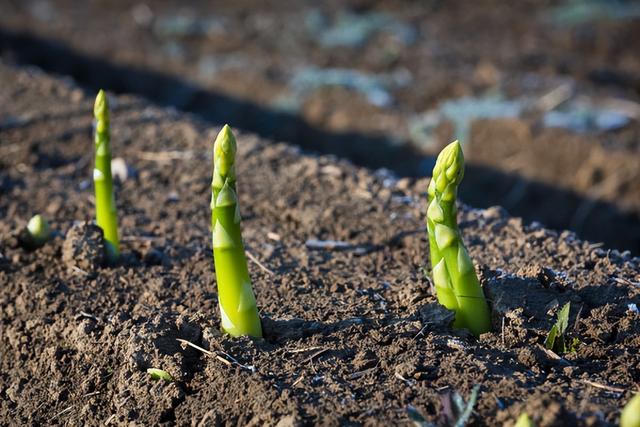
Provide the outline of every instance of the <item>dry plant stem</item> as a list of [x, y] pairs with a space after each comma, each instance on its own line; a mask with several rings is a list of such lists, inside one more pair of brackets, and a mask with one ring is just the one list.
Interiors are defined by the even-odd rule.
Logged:
[[249, 275], [241, 233], [240, 224], [241, 220], [236, 189], [235, 155], [236, 151], [236, 141], [229, 126], [225, 125], [218, 135], [214, 144], [212, 191], [212, 198], [211, 202], [213, 249], [222, 325], [223, 330], [233, 336], [249, 335], [256, 337], [262, 337], [262, 329]]
[[454, 327], [468, 329], [477, 336], [491, 329], [489, 309], [472, 262], [463, 243], [457, 224], [457, 211], [455, 203], [457, 194], [457, 189], [464, 175], [464, 159], [460, 145], [457, 141], [447, 145], [438, 156], [428, 190], [429, 204], [427, 212], [427, 222], [434, 284], [439, 302], [456, 313]]
[[117, 217], [115, 198], [113, 191], [111, 168], [110, 127], [109, 107], [105, 92], [101, 89], [96, 98], [94, 107], [95, 125], [95, 166], [93, 175], [95, 190], [96, 223], [103, 231], [108, 253], [109, 260], [113, 261], [119, 257], [119, 243]]

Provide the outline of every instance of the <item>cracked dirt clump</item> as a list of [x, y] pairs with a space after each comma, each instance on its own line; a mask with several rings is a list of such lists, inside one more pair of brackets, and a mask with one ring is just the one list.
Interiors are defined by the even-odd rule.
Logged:
[[106, 260], [104, 239], [102, 229], [96, 225], [90, 222], [78, 222], [71, 227], [66, 236], [63, 246], [63, 261], [70, 268], [75, 267], [93, 275], [99, 268], [104, 265]]

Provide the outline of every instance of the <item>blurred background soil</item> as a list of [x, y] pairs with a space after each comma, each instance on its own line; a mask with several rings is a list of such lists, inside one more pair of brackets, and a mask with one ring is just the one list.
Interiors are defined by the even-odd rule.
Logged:
[[434, 164], [433, 154], [454, 137], [462, 140], [469, 163], [461, 197], [478, 208], [498, 204], [528, 221], [539, 221], [553, 228], [575, 230], [581, 237], [640, 254], [640, 2], [626, 1], [570, 0], [560, 1], [326, 1], [147, 1], [0, 0], [0, 54], [4, 62], [35, 65], [51, 72], [68, 75], [89, 90], [99, 88], [141, 95], [154, 101], [198, 114], [214, 124], [225, 122], [268, 138], [293, 143], [310, 150], [333, 154], [372, 168], [387, 168], [402, 177], [428, 177]]

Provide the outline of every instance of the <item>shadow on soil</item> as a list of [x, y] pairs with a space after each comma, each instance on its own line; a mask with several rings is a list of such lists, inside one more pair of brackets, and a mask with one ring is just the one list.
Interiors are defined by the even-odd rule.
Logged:
[[[237, 127], [257, 134], [268, 139], [292, 142], [307, 150], [333, 154], [350, 159], [355, 164], [372, 168], [386, 167], [401, 176], [415, 176], [419, 174], [421, 164], [430, 159], [407, 143], [385, 135], [372, 135], [355, 132], [331, 132], [314, 127], [297, 115], [271, 109], [246, 100], [208, 90], [188, 81], [163, 73], [113, 63], [77, 52], [64, 44], [23, 33], [16, 33], [0, 27], [0, 54], [7, 60], [23, 65], [35, 65], [49, 72], [71, 76], [84, 87], [92, 91], [103, 88], [116, 92], [140, 95], [157, 103], [193, 113], [214, 124], [232, 123]], [[468, 204], [478, 207], [501, 205], [526, 221], [539, 221], [552, 228], [569, 229], [590, 240], [604, 242], [607, 246], [630, 250], [636, 254], [640, 253], [640, 214], [624, 212], [613, 204], [601, 202], [569, 191], [526, 179], [517, 175], [471, 164], [467, 168], [466, 178], [461, 190], [461, 198]]]

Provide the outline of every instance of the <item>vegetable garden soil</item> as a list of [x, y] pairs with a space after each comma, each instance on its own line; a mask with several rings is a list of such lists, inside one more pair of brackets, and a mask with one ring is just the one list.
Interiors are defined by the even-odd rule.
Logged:
[[[432, 422], [444, 415], [441, 396], [457, 391], [466, 398], [476, 384], [481, 386], [471, 425], [511, 425], [524, 410], [541, 426], [616, 425], [620, 409], [640, 384], [640, 315], [628, 305], [640, 303], [640, 259], [582, 241], [569, 232], [554, 232], [509, 216], [499, 207], [481, 210], [460, 206], [460, 226], [493, 311], [494, 331], [476, 339], [448, 327], [449, 314], [437, 304], [423, 271], [429, 257], [423, 219], [428, 179], [398, 179], [381, 172], [374, 173], [328, 156], [317, 156], [239, 132], [238, 186], [249, 265], [263, 322], [264, 340], [221, 336], [211, 246], [209, 203], [212, 141], [218, 130], [192, 118], [126, 95], [111, 99], [113, 154], [127, 160], [129, 177], [116, 186], [123, 254], [118, 266], [94, 266], [100, 234], [76, 221], [90, 221], [93, 215], [91, 114], [93, 97], [70, 83], [30, 69], [19, 69], [0, 64], [0, 424], [10, 425], [159, 425], [410, 425], [407, 410], [410, 404]], [[570, 332], [581, 341], [576, 352], [560, 357], [543, 349], [545, 334], [554, 322], [555, 307], [571, 301]], [[57, 236], [42, 248], [31, 253], [17, 246], [15, 234], [35, 212], [47, 216]], [[176, 380], [171, 383], [151, 380], [146, 368], [164, 369]]]

